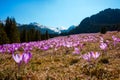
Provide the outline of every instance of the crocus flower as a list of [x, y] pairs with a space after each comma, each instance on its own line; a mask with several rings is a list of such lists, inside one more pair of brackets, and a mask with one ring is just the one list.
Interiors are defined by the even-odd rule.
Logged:
[[81, 57], [84, 59], [88, 61], [90, 61], [92, 55], [91, 52], [89, 52], [85, 54]]
[[120, 38], [118, 38], [113, 35], [112, 38], [114, 42], [113, 43], [115, 47], [117, 43], [120, 42]]
[[15, 54], [17, 55], [12, 54], [12, 56], [16, 63], [20, 64], [21, 63], [23, 58], [23, 54]]
[[111, 42], [108, 40], [106, 40], [106, 44], [109, 44]]
[[3, 49], [4, 48], [0, 47], [0, 53], [3, 53]]
[[12, 56], [16, 63], [21, 64], [19, 63], [24, 62], [26, 65], [28, 63], [32, 56], [32, 55], [29, 51], [28, 53], [18, 54], [14, 55], [13, 53]]
[[114, 42], [113, 41], [114, 47], [115, 47], [117, 43], [117, 39], [113, 34], [112, 38]]
[[89, 52], [85, 54], [82, 56], [83, 58], [84, 59], [88, 61], [90, 61], [93, 57], [93, 59], [97, 59], [100, 55], [100, 53], [99, 52], [95, 52], [91, 51], [92, 52]]
[[104, 50], [107, 48], [107, 44], [105, 43], [100, 43], [100, 47], [103, 51]]
[[103, 37], [100, 37], [100, 42], [103, 43], [104, 41]]
[[92, 52], [92, 56], [95, 60], [96, 59], [100, 56], [100, 53], [98, 52]]
[[113, 34], [112, 38], [115, 42], [117, 39]]
[[32, 56], [32, 55], [29, 51], [28, 53], [24, 53], [23, 56], [23, 61], [27, 64], [31, 58]]
[[79, 48], [76, 48], [75, 46], [73, 54], [80, 54], [80, 52]]
[[24, 50], [24, 52], [28, 52], [32, 50], [32, 47], [31, 46], [27, 46], [23, 48]]

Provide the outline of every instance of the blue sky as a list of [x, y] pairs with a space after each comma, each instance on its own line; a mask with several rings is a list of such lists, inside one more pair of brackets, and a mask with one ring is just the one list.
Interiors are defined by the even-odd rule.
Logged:
[[52, 27], [59, 27], [63, 26], [67, 28], [68, 27], [72, 25], [78, 25], [81, 21], [83, 19], [99, 12], [99, 11], [103, 10], [107, 8], [120, 8], [120, 0], [0, 0], [0, 20], [5, 20], [7, 16], [14, 17], [18, 23], [25, 24], [29, 24], [31, 22], [37, 22], [43, 25], [49, 26]]

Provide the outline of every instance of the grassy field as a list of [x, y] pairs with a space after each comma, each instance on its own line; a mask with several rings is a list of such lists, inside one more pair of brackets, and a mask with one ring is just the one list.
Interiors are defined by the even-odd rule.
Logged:
[[[18, 64], [15, 62], [10, 53], [1, 53], [0, 56], [0, 80], [120, 80], [120, 42], [118, 42], [114, 47], [112, 37], [113, 35], [119, 38], [120, 38], [120, 32], [108, 32], [104, 35], [99, 33], [91, 34], [80, 34], [68, 36], [61, 37], [57, 37], [49, 40], [47, 41], [50, 41], [54, 39], [57, 39], [61, 41], [61, 44], [64, 40], [65, 42], [69, 41], [69, 45], [72, 41], [78, 42], [76, 41], [79, 40], [78, 43], [80, 43], [81, 44], [76, 47], [80, 50], [79, 54], [72, 53], [74, 52], [74, 47], [72, 46], [60, 46], [56, 48], [54, 47], [52, 47], [47, 50], [43, 50], [36, 47], [33, 48], [31, 52], [32, 53], [32, 57], [28, 64], [23, 64], [19, 67], [18, 68]], [[96, 59], [91, 59], [91, 61], [86, 61], [88, 60], [83, 59], [82, 55], [86, 53], [91, 52], [89, 51], [98, 52], [100, 53], [100, 56]], [[103, 37], [104, 39], [109, 41], [109, 43], [106, 49], [107, 50], [102, 50], [99, 45], [100, 45], [100, 37]], [[22, 50], [19, 50], [14, 53], [22, 53]], [[90, 36], [88, 41], [85, 41], [89, 38], [87, 37]], [[51, 46], [53, 46], [57, 45], [55, 42], [54, 45]], [[78, 39], [76, 39], [76, 35], [77, 37]], [[60, 43], [59, 41], [58, 44]], [[49, 43], [52, 44], [54, 43]]]

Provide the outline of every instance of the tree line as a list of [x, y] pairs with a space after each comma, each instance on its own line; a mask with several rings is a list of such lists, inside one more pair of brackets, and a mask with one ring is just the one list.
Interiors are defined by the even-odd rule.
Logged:
[[28, 42], [33, 41], [37, 41], [49, 39], [49, 35], [47, 30], [45, 34], [41, 34], [41, 32], [37, 30], [33, 29], [35, 28], [29, 30], [25, 29], [24, 29], [21, 31], [18, 30], [17, 24], [15, 20], [15, 18], [6, 17], [8, 18], [5, 20], [5, 22], [0, 21], [0, 45], [10, 43], [8, 44], [13, 43]]

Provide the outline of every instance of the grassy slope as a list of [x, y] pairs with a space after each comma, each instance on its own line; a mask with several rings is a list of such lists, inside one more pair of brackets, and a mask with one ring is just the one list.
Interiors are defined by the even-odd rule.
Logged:
[[[97, 51], [101, 53], [103, 53], [103, 52], [99, 47], [99, 43], [98, 41], [89, 43], [88, 42], [84, 42], [85, 45], [83, 49], [79, 55], [73, 55], [72, 53], [74, 49], [75, 48], [66, 48], [62, 47], [60, 48], [56, 51], [53, 49], [52, 49], [45, 51], [40, 50], [36, 49], [33, 50], [32, 53], [33, 56], [30, 62], [26, 65], [22, 65], [18, 73], [18, 69], [17, 65], [12, 58], [11, 54], [0, 54], [0, 80], [3, 78], [4, 79], [6, 78], [7, 80], [12, 79], [10, 80], [16, 79], [16, 75], [18, 76], [17, 78], [26, 80], [29, 78], [32, 80], [89, 80], [87, 79], [94, 80], [120, 80], [120, 43], [115, 47], [114, 48], [112, 44], [112, 40], [111, 36], [114, 35], [120, 37], [120, 31], [119, 33], [115, 32], [108, 32], [107, 34], [103, 35], [104, 39], [106, 39], [110, 40], [111, 44], [108, 49], [104, 52], [106, 55], [102, 57], [100, 57], [97, 60], [90, 63], [89, 63], [81, 58], [81, 54], [91, 51]], [[98, 33], [94, 35], [97, 37], [101, 36], [102, 35]], [[87, 34], [82, 34], [84, 35], [80, 36], [84, 38], [86, 35]]]

